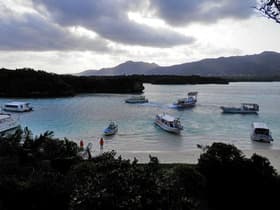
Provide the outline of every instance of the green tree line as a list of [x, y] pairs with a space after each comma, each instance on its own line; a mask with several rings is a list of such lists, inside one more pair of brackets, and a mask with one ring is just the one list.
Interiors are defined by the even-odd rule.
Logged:
[[113, 77], [81, 77], [70, 75], [60, 75], [52, 73], [48, 73], [44, 71], [36, 71], [32, 69], [24, 68], [25, 69], [10, 70], [1, 68], [0, 71], [0, 97], [50, 97], [73, 96], [80, 93], [141, 93], [144, 88], [142, 82], [130, 77], [123, 76]]
[[225, 79], [214, 77], [186, 76], [164, 75], [151, 75], [107, 76], [84, 76], [60, 75], [43, 71], [37, 71], [27, 68], [12, 70], [2, 68], [0, 71], [0, 97], [58, 97], [73, 96], [82, 93], [142, 93], [144, 89], [143, 83], [160, 84], [208, 84], [212, 83], [223, 84], [228, 84], [228, 81]]

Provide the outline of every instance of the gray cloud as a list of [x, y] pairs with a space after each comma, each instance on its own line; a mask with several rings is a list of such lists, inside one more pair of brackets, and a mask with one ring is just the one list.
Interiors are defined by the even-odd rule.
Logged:
[[95, 39], [91, 39], [87, 37], [77, 36], [65, 29], [47, 21], [47, 20], [35, 13], [28, 13], [21, 15], [15, 14], [10, 10], [4, 6], [0, 4], [0, 10], [1, 14], [0, 21], [0, 50], [23, 50], [36, 51], [59, 50], [83, 50], [104, 51], [108, 51], [107, 42], [99, 38]]
[[[253, 11], [251, 6], [255, 5], [256, 0], [81, 0], [28, 0], [33, 3], [24, 5], [31, 6], [39, 13], [25, 13], [17, 14], [16, 10], [11, 10], [7, 8], [0, 1], [0, 50], [31, 50], [36, 51], [59, 50], [80, 50], [109, 51], [106, 39], [112, 41], [129, 45], [135, 45], [155, 47], [170, 47], [180, 45], [194, 43], [194, 38], [173, 31], [165, 28], [155, 28], [142, 24], [137, 23], [129, 19], [127, 13], [130, 11], [135, 12], [146, 12], [164, 20], [169, 24], [177, 26], [186, 25], [193, 22], [197, 22], [212, 23], [220, 19], [227, 18], [233, 18], [244, 19], [250, 17]], [[70, 32], [66, 27], [81, 26], [91, 31], [96, 32], [99, 36], [94, 39], [84, 36], [82, 37]]]
[[186, 25], [194, 22], [211, 23], [218, 21], [218, 20], [226, 18], [243, 19], [249, 18], [253, 13], [252, 7], [256, 5], [256, 0], [150, 0], [150, 8], [155, 10], [155, 15], [165, 20], [168, 24], [173, 25]]
[[140, 0], [105, 0], [101, 1], [87, 0], [80, 1], [76, 0], [33, 0], [34, 7], [49, 18], [63, 26], [81, 26], [98, 33], [101, 37], [121, 43], [132, 45], [152, 46], [157, 47], [167, 47], [184, 44], [192, 43], [195, 40], [191, 37], [186, 36], [167, 29], [157, 29], [129, 20], [127, 12], [132, 11], [138, 11], [144, 8], [146, 1]]

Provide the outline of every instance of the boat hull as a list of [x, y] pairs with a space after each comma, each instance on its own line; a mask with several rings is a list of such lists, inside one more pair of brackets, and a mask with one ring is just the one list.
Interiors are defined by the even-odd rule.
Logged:
[[117, 133], [118, 129], [117, 128], [115, 129], [105, 129], [104, 131], [104, 135], [107, 136], [115, 135]]
[[187, 108], [191, 108], [195, 107], [196, 103], [188, 104], [181, 104], [175, 103], [172, 105], [176, 108], [181, 109]]
[[2, 110], [4, 110], [6, 112], [28, 112], [33, 111], [33, 108], [24, 109], [20, 109], [10, 108], [3, 107]]
[[140, 100], [142, 101], [130, 100], [129, 99], [125, 100], [126, 103], [135, 104], [148, 103], [148, 100]]
[[254, 141], [260, 142], [269, 143], [273, 141], [273, 138], [269, 135], [260, 135], [252, 134], [251, 136], [251, 140]]

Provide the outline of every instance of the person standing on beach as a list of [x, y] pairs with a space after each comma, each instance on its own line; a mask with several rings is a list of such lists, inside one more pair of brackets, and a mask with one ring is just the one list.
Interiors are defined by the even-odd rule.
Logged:
[[80, 148], [83, 149], [84, 148], [84, 144], [82, 139], [80, 142]]
[[99, 142], [100, 146], [100, 150], [103, 150], [104, 141], [102, 137], [101, 137]]

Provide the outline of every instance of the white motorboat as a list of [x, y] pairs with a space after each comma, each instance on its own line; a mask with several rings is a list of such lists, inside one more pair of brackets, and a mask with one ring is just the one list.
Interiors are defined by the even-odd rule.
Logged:
[[227, 107], [221, 106], [220, 108], [222, 109], [223, 113], [238, 114], [258, 114], [259, 109], [259, 105], [257, 104], [246, 103], [242, 103], [241, 106], [242, 107]]
[[156, 115], [155, 122], [155, 124], [162, 128], [164, 130], [169, 132], [178, 134], [183, 130], [183, 126], [181, 124], [179, 119], [172, 116], [168, 115], [164, 113]]
[[32, 109], [34, 108], [30, 106], [30, 103], [24, 102], [19, 102], [15, 101], [13, 102], [5, 103], [2, 107], [2, 108], [4, 111], [19, 112], [26, 112], [34, 110]]
[[189, 92], [187, 98], [183, 98], [176, 100], [178, 101], [172, 104], [177, 108], [190, 108], [195, 106], [196, 105], [198, 92]]
[[132, 96], [132, 97], [125, 100], [126, 103], [147, 103], [148, 101], [149, 100], [144, 97], [146, 96]]
[[5, 132], [19, 127], [20, 125], [19, 121], [15, 118], [11, 116], [13, 115], [0, 113], [0, 132], [1, 134], [5, 133]]
[[109, 126], [105, 129], [104, 128], [104, 132], [103, 132], [105, 136], [108, 136], [116, 134], [118, 130], [118, 124], [117, 126], [116, 122], [110, 122]]
[[269, 143], [273, 141], [273, 139], [271, 135], [271, 133], [269, 129], [265, 123], [259, 122], [256, 122], [252, 123], [251, 140], [256, 141], [264, 142], [268, 142]]

